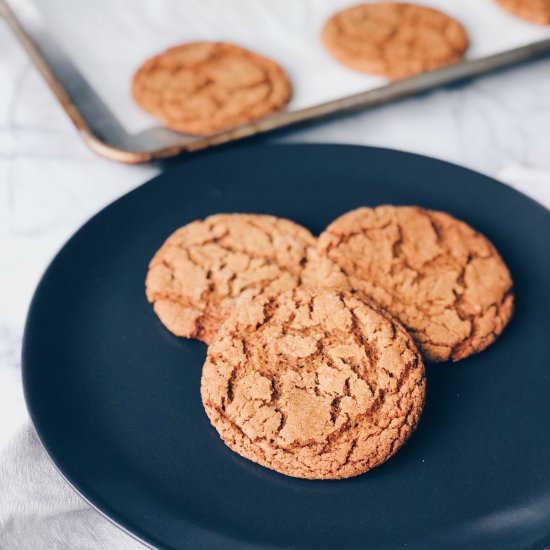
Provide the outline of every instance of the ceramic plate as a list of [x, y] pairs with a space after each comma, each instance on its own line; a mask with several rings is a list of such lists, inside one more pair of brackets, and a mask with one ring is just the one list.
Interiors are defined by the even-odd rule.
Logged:
[[[331, 548], [392, 549], [541, 549], [550, 544], [550, 214], [543, 207], [511, 189], [480, 174], [441, 161], [390, 150], [334, 145], [243, 146], [190, 158], [102, 210], [75, 234], [52, 262], [39, 285], [30, 309], [23, 346], [24, 384], [29, 410], [43, 445], [64, 477], [85, 499], [122, 528], [149, 545], [163, 549]], [[218, 212], [248, 212], [272, 214], [293, 219], [317, 233], [338, 215], [361, 205], [419, 205], [447, 211], [489, 236], [508, 264], [516, 284], [517, 306], [514, 318], [499, 340], [484, 352], [456, 364], [438, 364], [428, 367], [427, 403], [419, 428], [392, 460], [360, 477], [341, 481], [306, 481], [283, 476], [246, 460], [225, 448], [201, 407], [199, 386], [206, 345], [174, 337], [162, 327], [144, 296], [144, 280], [150, 258], [174, 228]]]

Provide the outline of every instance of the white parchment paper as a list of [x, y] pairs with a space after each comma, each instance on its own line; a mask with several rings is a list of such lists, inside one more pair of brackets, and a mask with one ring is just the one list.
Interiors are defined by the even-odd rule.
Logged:
[[[320, 31], [325, 20], [334, 12], [359, 2], [344, 0], [35, 0], [49, 30], [129, 133], [136, 133], [159, 124], [153, 118], [143, 112], [133, 103], [130, 93], [130, 83], [134, 73], [144, 60], [173, 45], [193, 40], [216, 40], [231, 41], [274, 59], [281, 64], [290, 75], [294, 90], [289, 110], [296, 110], [384, 85], [384, 79], [355, 72], [340, 65], [325, 52], [319, 40]], [[466, 57], [476, 58], [534, 42], [550, 36], [550, 27], [540, 27], [514, 17], [503, 11], [494, 0], [418, 0], [422, 4], [438, 8], [461, 21], [470, 35], [471, 45]]]

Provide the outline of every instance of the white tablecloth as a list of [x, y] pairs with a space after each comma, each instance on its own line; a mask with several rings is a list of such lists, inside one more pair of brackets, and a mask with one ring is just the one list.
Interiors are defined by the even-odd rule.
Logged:
[[22, 428], [0, 455], [0, 549], [5, 550], [135, 550], [146, 548], [133, 539], [100, 515], [79, 497], [65, 482], [58, 473], [43, 450], [30, 423]]

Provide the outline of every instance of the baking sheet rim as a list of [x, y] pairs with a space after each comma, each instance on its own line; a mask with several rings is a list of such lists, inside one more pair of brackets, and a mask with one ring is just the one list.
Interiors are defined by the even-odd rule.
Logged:
[[467, 78], [481, 75], [525, 61], [537, 58], [550, 53], [550, 38], [499, 53], [475, 59], [462, 61], [435, 71], [427, 72], [417, 76], [394, 82], [363, 92], [292, 112], [283, 111], [260, 120], [184, 144], [176, 144], [143, 151], [123, 148], [109, 143], [96, 134], [67, 91], [63, 83], [57, 76], [33, 38], [10, 7], [7, 0], [0, 0], [0, 12], [42, 75], [85, 142], [95, 153], [113, 161], [131, 164], [143, 163], [173, 157], [184, 152], [192, 152], [304, 122], [317, 120], [379, 105]]

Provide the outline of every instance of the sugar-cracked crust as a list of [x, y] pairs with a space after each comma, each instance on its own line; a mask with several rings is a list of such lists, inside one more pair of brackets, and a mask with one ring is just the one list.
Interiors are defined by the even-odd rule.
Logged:
[[505, 9], [516, 16], [537, 24], [546, 25], [550, 25], [550, 0], [497, 0], [498, 3]]
[[490, 345], [502, 331], [512, 315], [513, 307], [512, 279], [506, 266], [497, 251], [487, 239], [467, 225], [444, 213], [413, 207], [382, 206], [375, 208], [360, 208], [345, 214], [330, 224], [318, 239], [316, 272], [318, 285], [328, 287], [348, 288], [368, 294], [400, 321], [411, 334], [426, 360], [436, 362], [451, 359], [455, 361], [480, 351]]
[[132, 93], [135, 100], [142, 108], [163, 121], [166, 126], [188, 134], [207, 135], [264, 117], [282, 108], [288, 103], [291, 93], [290, 83], [283, 69], [275, 62], [238, 46], [222, 42], [195, 42], [171, 48], [147, 61], [135, 74], [132, 84]]
[[177, 336], [196, 338], [208, 343], [234, 305], [235, 301], [242, 296], [251, 296], [265, 292], [278, 292], [290, 289], [301, 284], [302, 273], [308, 256], [315, 244], [315, 239], [305, 228], [288, 220], [264, 215], [238, 214], [219, 214], [189, 224], [175, 231], [157, 252], [150, 263], [146, 281], [146, 294], [163, 324]]
[[361, 4], [336, 13], [324, 25], [321, 38], [326, 50], [343, 64], [353, 69], [386, 77], [393, 80], [436, 69], [459, 60], [468, 46], [468, 36], [460, 23], [437, 10], [413, 4], [390, 3]]
[[255, 462], [290, 476], [312, 479], [336, 479], [359, 475], [384, 462], [398, 450], [416, 427], [424, 404], [425, 383], [422, 359], [411, 338], [399, 324], [367, 301], [362, 301], [347, 292], [297, 289], [277, 296], [262, 296], [249, 302], [226, 321], [209, 348], [202, 375], [201, 394], [207, 415], [225, 443], [234, 451]]

